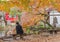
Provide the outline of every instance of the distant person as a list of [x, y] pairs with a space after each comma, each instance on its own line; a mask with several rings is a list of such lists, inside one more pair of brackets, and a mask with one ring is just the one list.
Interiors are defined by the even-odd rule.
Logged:
[[[58, 22], [57, 17], [54, 17], [53, 20], [53, 26], [56, 27], [56, 25]], [[54, 32], [52, 31], [50, 31], [50, 34], [53, 34], [54, 33], [57, 34], [57, 31], [55, 29]]]
[[[16, 22], [16, 31], [17, 35], [20, 35], [20, 38], [23, 39], [23, 34], [24, 32], [21, 25], [20, 26], [19, 22]], [[14, 36], [16, 35], [12, 35]], [[17, 37], [15, 37], [15, 38], [16, 38]]]
[[56, 27], [57, 22], [58, 24], [57, 17], [54, 17], [53, 20], [53, 26]]

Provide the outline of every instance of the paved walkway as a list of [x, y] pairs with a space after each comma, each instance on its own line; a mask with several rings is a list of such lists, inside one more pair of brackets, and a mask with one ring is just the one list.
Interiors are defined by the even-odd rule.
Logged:
[[17, 40], [13, 40], [12, 38], [8, 39], [8, 41], [4, 41], [0, 40], [0, 42], [60, 42], [60, 33], [58, 34], [47, 36], [35, 35], [31, 35], [23, 37], [26, 39], [24, 40], [20, 40], [22, 39], [17, 38]]

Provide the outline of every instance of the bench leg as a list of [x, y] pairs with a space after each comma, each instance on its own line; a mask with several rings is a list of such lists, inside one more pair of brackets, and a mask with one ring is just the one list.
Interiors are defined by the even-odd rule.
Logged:
[[16, 35], [15, 34], [11, 36], [13, 36], [13, 39], [16, 39]]
[[54, 31], [54, 34], [57, 34], [57, 31]]
[[53, 31], [49, 31], [51, 35], [52, 33], [53, 35]]
[[57, 33], [56, 29], [55, 31], [50, 31], [50, 34], [57, 34]]

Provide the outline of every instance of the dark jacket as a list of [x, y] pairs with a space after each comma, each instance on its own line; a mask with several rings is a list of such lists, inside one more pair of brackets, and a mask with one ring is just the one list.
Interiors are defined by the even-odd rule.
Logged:
[[17, 24], [16, 29], [17, 34], [23, 34], [23, 30], [21, 25]]

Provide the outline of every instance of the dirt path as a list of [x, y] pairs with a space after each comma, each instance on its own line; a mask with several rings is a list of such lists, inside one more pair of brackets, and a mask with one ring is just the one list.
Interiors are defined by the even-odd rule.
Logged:
[[60, 42], [60, 34], [54, 34], [56, 35], [51, 35], [47, 37], [46, 36], [36, 35], [25, 36], [25, 38], [24, 36], [25, 40], [17, 39], [19, 40], [14, 40], [12, 39], [8, 41], [3, 41], [1, 40], [0, 42]]

